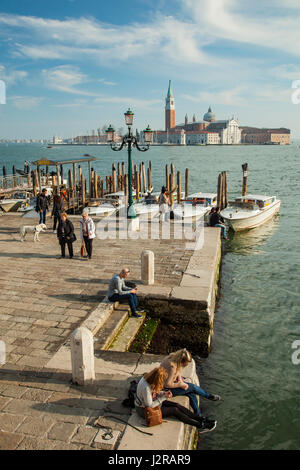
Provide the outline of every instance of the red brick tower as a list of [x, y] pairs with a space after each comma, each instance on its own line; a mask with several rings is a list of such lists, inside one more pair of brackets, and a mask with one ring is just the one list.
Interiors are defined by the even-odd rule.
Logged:
[[175, 102], [171, 88], [171, 80], [169, 80], [169, 84], [168, 93], [166, 98], [165, 115], [165, 129], [166, 131], [171, 129], [175, 127]]

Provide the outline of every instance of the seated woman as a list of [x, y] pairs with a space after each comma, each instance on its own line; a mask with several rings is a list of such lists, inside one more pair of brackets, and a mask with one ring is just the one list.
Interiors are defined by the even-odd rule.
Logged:
[[166, 370], [161, 367], [157, 367], [142, 377], [138, 384], [137, 389], [135, 403], [135, 408], [139, 416], [145, 417], [144, 410], [145, 407], [149, 407], [153, 408], [157, 406], [161, 406], [162, 416], [164, 418], [173, 417], [186, 424], [197, 427], [201, 433], [211, 431], [216, 427], [217, 421], [198, 416], [185, 407], [175, 402], [169, 401], [167, 399], [172, 397], [172, 391], [162, 391], [167, 375]]
[[201, 414], [198, 403], [197, 395], [213, 401], [217, 401], [220, 400], [220, 396], [212, 394], [204, 390], [196, 384], [185, 382], [183, 377], [181, 377], [181, 371], [191, 362], [192, 358], [191, 354], [185, 348], [172, 353], [163, 360], [160, 366], [166, 371], [167, 375], [164, 384], [164, 388], [172, 391], [172, 395], [175, 396], [185, 395], [189, 397], [190, 404], [196, 416], [201, 416]]

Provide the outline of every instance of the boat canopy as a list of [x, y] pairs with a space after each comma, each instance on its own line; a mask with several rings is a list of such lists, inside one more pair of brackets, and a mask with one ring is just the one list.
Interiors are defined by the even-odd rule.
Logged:
[[276, 198], [275, 196], [257, 195], [245, 195], [247, 196], [242, 196], [235, 199], [234, 203], [244, 205], [242, 204], [251, 206], [252, 205], [256, 205], [261, 208], [265, 207], [269, 205], [274, 202], [275, 202]]

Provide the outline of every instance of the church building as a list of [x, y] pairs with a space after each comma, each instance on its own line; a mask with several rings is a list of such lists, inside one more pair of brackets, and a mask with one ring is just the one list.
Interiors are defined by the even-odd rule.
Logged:
[[175, 101], [172, 90], [170, 80], [166, 99], [165, 110], [165, 131], [155, 131], [154, 136], [154, 142], [161, 144], [192, 145], [225, 144], [239, 144], [241, 141], [241, 132], [239, 129], [238, 121], [233, 118], [230, 120], [216, 120], [216, 116], [212, 111], [210, 107], [203, 117], [203, 121], [197, 121], [194, 113], [191, 123], [186, 114], [184, 123], [175, 125]]

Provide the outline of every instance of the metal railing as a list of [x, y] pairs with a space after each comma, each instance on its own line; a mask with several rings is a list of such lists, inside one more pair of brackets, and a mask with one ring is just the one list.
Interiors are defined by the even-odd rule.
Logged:
[[17, 189], [15, 190], [21, 189], [25, 189], [29, 187], [28, 182], [28, 178], [20, 176], [21, 175], [9, 175], [4, 177], [0, 177], [0, 191], [7, 191]]

